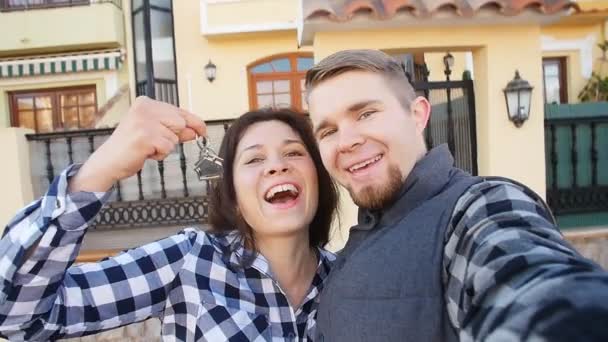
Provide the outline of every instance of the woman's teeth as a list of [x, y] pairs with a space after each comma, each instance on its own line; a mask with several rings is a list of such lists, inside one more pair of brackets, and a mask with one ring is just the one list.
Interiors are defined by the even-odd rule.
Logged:
[[292, 197], [296, 197], [300, 193], [299, 192], [295, 185], [287, 183], [288, 184], [282, 184], [271, 187], [267, 192], [264, 199], [270, 202], [274, 199], [275, 199], [276, 195], [280, 194], [284, 195], [288, 195]]

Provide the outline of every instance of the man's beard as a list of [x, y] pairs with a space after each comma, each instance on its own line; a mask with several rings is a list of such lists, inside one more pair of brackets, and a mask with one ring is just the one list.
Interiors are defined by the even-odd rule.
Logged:
[[355, 204], [360, 207], [368, 209], [381, 209], [391, 204], [395, 200], [403, 185], [403, 177], [398, 167], [393, 165], [388, 168], [388, 176], [386, 182], [378, 185], [368, 185], [364, 187], [356, 193], [350, 186], [348, 189], [349, 193]]

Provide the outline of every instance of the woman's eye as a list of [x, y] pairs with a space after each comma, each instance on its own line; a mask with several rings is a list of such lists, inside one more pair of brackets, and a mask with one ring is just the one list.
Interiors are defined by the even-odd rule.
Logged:
[[303, 153], [299, 151], [291, 151], [287, 153], [286, 156], [291, 157], [299, 156], [303, 156]]
[[245, 164], [251, 164], [261, 162], [263, 159], [259, 157], [254, 157], [256, 158], [253, 158], [247, 161]]

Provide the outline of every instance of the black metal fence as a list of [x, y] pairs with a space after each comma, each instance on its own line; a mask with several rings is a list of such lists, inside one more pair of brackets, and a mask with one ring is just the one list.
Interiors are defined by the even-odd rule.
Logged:
[[431, 116], [426, 131], [427, 146], [432, 147], [446, 143], [454, 157], [456, 166], [465, 170], [474, 175], [478, 174], [477, 155], [476, 124], [476, 118], [473, 80], [449, 81], [437, 82], [414, 82], [413, 86], [419, 95], [424, 96], [431, 102], [432, 108]]
[[160, 101], [166, 102], [175, 105], [179, 105], [178, 91], [177, 86], [177, 82], [173, 80], [163, 79], [159, 79], [155, 78], [153, 86], [154, 94], [150, 94], [149, 86], [148, 81], [142, 81], [137, 83], [136, 88], [136, 95], [138, 96], [145, 95]]
[[545, 119], [545, 136], [547, 175], [547, 202], [556, 215], [604, 211], [608, 211], [608, 114], [604, 116], [589, 117], [555, 118]]
[[[198, 146], [193, 142], [179, 145], [165, 160], [159, 162], [148, 160], [137, 174], [115, 184], [115, 190], [109, 204], [96, 219], [95, 228], [107, 228], [145, 226], [163, 226], [180, 224], [203, 224], [207, 217], [207, 195], [211, 189], [210, 181], [200, 182], [192, 169], [199, 156]], [[26, 136], [30, 144], [30, 152], [33, 157], [31, 170], [35, 196], [42, 196], [54, 178], [69, 165], [83, 162], [113, 133], [113, 128], [88, 130], [59, 132], [40, 134], [31, 134]], [[209, 121], [207, 125], [211, 147], [217, 150], [230, 121]]]

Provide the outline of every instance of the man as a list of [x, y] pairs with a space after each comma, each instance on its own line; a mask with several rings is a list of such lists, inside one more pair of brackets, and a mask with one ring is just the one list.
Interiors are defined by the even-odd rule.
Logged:
[[349, 239], [336, 262], [320, 300], [317, 335], [319, 341], [479, 341], [608, 340], [608, 275], [597, 265], [579, 255], [561, 236], [548, 208], [538, 196], [524, 186], [508, 180], [473, 177], [453, 166], [453, 159], [445, 145], [428, 151], [423, 138], [431, 107], [427, 100], [416, 96], [399, 63], [384, 53], [372, 50], [351, 50], [337, 53], [326, 58], [308, 72], [306, 79], [310, 114], [324, 163], [332, 176], [347, 189], [359, 209], [358, 224], [351, 229]]

